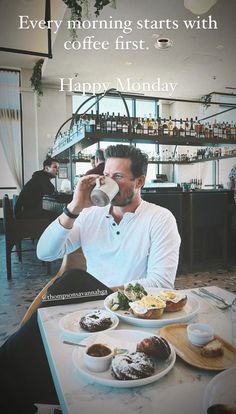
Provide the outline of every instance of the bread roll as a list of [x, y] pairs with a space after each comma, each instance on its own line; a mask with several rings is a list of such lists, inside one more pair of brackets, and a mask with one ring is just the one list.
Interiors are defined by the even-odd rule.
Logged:
[[224, 352], [223, 349], [222, 344], [219, 340], [215, 339], [214, 339], [201, 348], [201, 355], [207, 357], [215, 357], [222, 356]]

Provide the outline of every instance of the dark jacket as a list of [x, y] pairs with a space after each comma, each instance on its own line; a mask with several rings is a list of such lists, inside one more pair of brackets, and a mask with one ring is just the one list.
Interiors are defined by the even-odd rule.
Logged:
[[51, 177], [45, 170], [41, 170], [33, 173], [32, 178], [26, 183], [21, 192], [18, 198], [16, 203], [15, 210], [16, 217], [20, 216], [21, 213], [28, 210], [33, 210], [42, 209], [42, 204], [43, 196], [52, 194], [54, 191], [54, 185], [50, 182]]
[[105, 162], [100, 163], [97, 167], [96, 167], [87, 171], [85, 175], [95, 174], [102, 175], [103, 175], [104, 170], [105, 166]]

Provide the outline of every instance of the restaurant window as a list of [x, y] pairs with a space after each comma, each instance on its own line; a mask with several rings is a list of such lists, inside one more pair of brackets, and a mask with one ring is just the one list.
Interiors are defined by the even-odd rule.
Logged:
[[[76, 94], [72, 96], [72, 108], [73, 114], [76, 112], [80, 105], [84, 103], [89, 97], [89, 95], [84, 95]], [[94, 96], [94, 99], [91, 99], [88, 103], [83, 106], [79, 112], [80, 114], [86, 112], [89, 107], [95, 102], [96, 98]], [[91, 110], [93, 110], [93, 113], [96, 113], [96, 105], [94, 105], [94, 107], [87, 111], [89, 112], [86, 113], [91, 113]]]
[[[156, 144], [136, 144], [136, 147], [140, 148], [140, 149], [148, 155], [149, 160], [155, 159], [156, 155]], [[151, 181], [149, 180], [154, 179], [156, 178], [157, 170], [157, 164], [150, 164], [149, 162], [148, 166], [146, 180], [146, 182]]]
[[145, 117], [156, 118], [158, 117], [157, 108], [158, 110], [157, 106], [156, 101], [148, 100], [143, 100], [137, 99], [136, 102], [136, 116], [139, 117]]
[[[5, 186], [6, 188], [6, 183], [10, 183], [12, 188], [12, 181], [19, 188], [21, 188], [23, 183], [22, 160], [22, 146], [21, 123], [21, 112], [20, 89], [20, 72], [16, 70], [0, 69], [0, 92], [1, 96], [0, 105], [0, 151], [1, 155], [0, 160], [0, 165], [6, 165], [8, 171], [4, 170], [5, 171], [2, 175], [4, 178]], [[0, 185], [2, 185], [2, 181], [0, 181]]]
[[[119, 112], [121, 116], [123, 115], [127, 115], [126, 109], [123, 101], [121, 98], [109, 97], [105, 97], [99, 101], [99, 112], [101, 113], [105, 113], [109, 112], [110, 113], [114, 112], [116, 116]], [[126, 98], [125, 100], [127, 104], [129, 111], [131, 117], [132, 115], [132, 99], [128, 99]]]

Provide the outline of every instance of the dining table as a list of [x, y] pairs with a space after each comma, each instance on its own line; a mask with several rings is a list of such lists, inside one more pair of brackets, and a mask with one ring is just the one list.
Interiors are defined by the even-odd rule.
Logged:
[[[112, 413], [117, 414], [183, 414], [187, 413], [196, 414], [206, 414], [203, 404], [204, 397], [208, 384], [220, 371], [195, 366], [186, 361], [177, 354], [174, 365], [167, 374], [146, 385], [125, 387], [108, 386], [87, 377], [80, 372], [74, 361], [74, 357], [77, 347], [76, 345], [70, 345], [63, 342], [65, 338], [60, 326], [59, 321], [66, 315], [78, 310], [89, 311], [93, 309], [104, 309], [104, 301], [97, 301], [38, 308], [38, 324], [58, 397], [63, 414], [108, 414]], [[231, 307], [221, 308], [220, 303], [203, 294], [197, 289], [180, 290], [196, 300], [199, 306], [197, 311], [186, 323], [200, 322], [207, 323], [213, 326], [215, 333], [232, 345], [232, 328]], [[147, 332], [147, 337], [151, 335], [159, 335], [163, 327], [153, 327], [137, 326], [129, 323], [125, 320], [119, 319], [119, 323], [114, 330], [143, 331]], [[214, 286], [207, 286], [207, 290], [223, 298], [230, 304], [236, 296], [230, 292]]]

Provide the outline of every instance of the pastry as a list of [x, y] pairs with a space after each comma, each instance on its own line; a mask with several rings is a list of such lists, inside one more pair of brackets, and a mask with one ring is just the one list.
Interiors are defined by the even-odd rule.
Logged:
[[133, 353], [128, 353], [117, 355], [113, 358], [112, 363], [112, 374], [116, 379], [121, 380], [132, 380], [144, 378], [151, 376], [154, 372], [154, 362], [149, 356], [142, 352], [131, 352]]
[[79, 323], [82, 328], [87, 331], [91, 332], [95, 332], [107, 329], [108, 328], [112, 325], [112, 321], [108, 314], [100, 310], [93, 310], [95, 311], [89, 313], [85, 315], [81, 318]]
[[223, 349], [222, 344], [218, 339], [214, 339], [201, 348], [201, 355], [207, 357], [215, 357], [222, 356], [224, 352]]
[[162, 337], [153, 336], [148, 338], [143, 339], [140, 343], [137, 344], [137, 349], [135, 349], [139, 352], [143, 352], [148, 355], [162, 360], [166, 360], [170, 355], [171, 354], [171, 350], [169, 345], [167, 341]]
[[165, 290], [160, 292], [160, 296], [166, 303], [165, 312], [175, 312], [180, 310], [184, 307], [187, 302], [187, 296], [177, 291], [176, 291]]
[[164, 301], [160, 298], [157, 296], [156, 296], [149, 295], [145, 296], [141, 299], [137, 301], [129, 303], [130, 307], [130, 311], [136, 316], [139, 318], [146, 319], [159, 319], [162, 315], [164, 311], [164, 309], [166, 305]]

